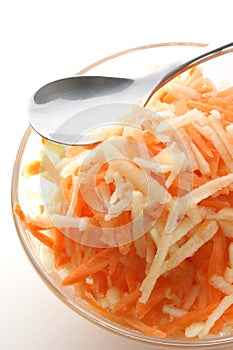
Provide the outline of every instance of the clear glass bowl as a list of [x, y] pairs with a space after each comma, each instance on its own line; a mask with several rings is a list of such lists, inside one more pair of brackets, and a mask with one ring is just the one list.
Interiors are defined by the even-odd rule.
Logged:
[[[233, 345], [233, 336], [221, 337], [213, 337], [202, 340], [194, 340], [162, 339], [145, 335], [131, 329], [123, 327], [102, 317], [95, 312], [82, 300], [78, 299], [74, 296], [72, 288], [62, 288], [61, 283], [62, 276], [60, 272], [54, 271], [50, 273], [46, 272], [40, 258], [40, 248], [38, 243], [23, 227], [18, 217], [14, 215], [15, 226], [20, 240], [25, 251], [30, 261], [38, 274], [53, 293], [62, 301], [77, 313], [96, 324], [109, 330], [137, 341], [153, 344], [153, 349], [172, 349], [176, 348], [203, 349], [207, 348], [216, 349], [232, 349]], [[134, 77], [146, 74], [156, 66], [161, 66], [184, 57], [191, 54], [195, 55], [197, 48], [205, 44], [171, 42], [169, 43], [157, 44], [134, 48], [120, 52], [96, 62], [77, 73], [79, 74], [104, 75]], [[13, 171], [12, 184], [12, 204], [24, 201], [26, 206], [33, 206], [33, 198], [26, 189], [27, 185], [22, 176], [22, 168], [29, 161], [36, 159], [40, 152], [41, 146], [41, 138], [29, 126], [23, 137], [17, 154]], [[227, 80], [233, 83], [233, 78], [232, 51], [231, 53], [220, 57], [215, 60], [204, 63], [206, 75], [212, 79], [217, 85]], [[38, 184], [31, 183], [32, 188]]]

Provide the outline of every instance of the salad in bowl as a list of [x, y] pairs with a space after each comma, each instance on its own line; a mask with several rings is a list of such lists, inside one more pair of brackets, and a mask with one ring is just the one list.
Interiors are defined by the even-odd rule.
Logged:
[[[93, 145], [79, 146], [69, 146], [57, 144], [42, 138], [29, 128], [21, 143], [15, 165], [12, 184], [12, 202], [16, 227], [24, 248], [36, 270], [53, 292], [75, 311], [98, 324], [126, 336], [156, 345], [200, 347], [211, 344], [213, 348], [233, 341], [233, 80], [232, 53], [229, 49], [229, 53], [194, 67], [174, 79], [159, 89], [144, 107], [136, 100], [129, 114], [124, 115], [120, 123], [93, 130], [101, 137], [101, 141]], [[185, 43], [173, 43], [137, 48], [112, 56], [89, 67], [79, 74], [126, 74], [139, 75], [169, 61], [172, 54], [179, 56], [202, 45]]]

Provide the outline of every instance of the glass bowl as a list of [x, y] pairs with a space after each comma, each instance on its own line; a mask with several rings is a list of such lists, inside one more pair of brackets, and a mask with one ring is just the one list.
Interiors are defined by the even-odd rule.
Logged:
[[[15, 226], [20, 240], [25, 251], [30, 261], [37, 272], [44, 282], [55, 295], [73, 310], [82, 316], [98, 325], [103, 327], [108, 330], [140, 342], [153, 344], [153, 349], [169, 349], [178, 348], [203, 349], [207, 347], [213, 349], [231, 349], [233, 345], [233, 335], [218, 337], [211, 337], [207, 339], [199, 340], [161, 338], [150, 336], [120, 325], [116, 323], [112, 320], [108, 320], [95, 310], [82, 299], [75, 297], [74, 292], [72, 287], [62, 287], [61, 282], [64, 273], [60, 270], [56, 270], [51, 267], [51, 272], [44, 268], [44, 264], [41, 258], [41, 247], [37, 240], [28, 232], [24, 228], [18, 216], [14, 215]], [[122, 52], [117, 53], [92, 64], [76, 74], [104, 75], [134, 77], [146, 74], [157, 66], [161, 66], [173, 61], [179, 60], [187, 55], [195, 54], [198, 47], [205, 46], [204, 44], [181, 42], [156, 44], [133, 48]], [[17, 154], [13, 171], [12, 184], [12, 206], [18, 202], [25, 208], [37, 205], [37, 200], [35, 194], [39, 184], [33, 179], [29, 181], [24, 179], [22, 175], [22, 170], [27, 163], [38, 158], [41, 150], [41, 137], [28, 127], [23, 137]], [[211, 78], [216, 84], [223, 84], [227, 81], [233, 82], [232, 51], [230, 54], [219, 57], [219, 63], [211, 61], [204, 63], [204, 68], [207, 76]]]

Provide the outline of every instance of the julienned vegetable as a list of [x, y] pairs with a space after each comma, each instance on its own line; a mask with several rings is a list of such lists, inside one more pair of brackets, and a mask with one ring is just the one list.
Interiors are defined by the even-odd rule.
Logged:
[[123, 124], [101, 130], [102, 142], [95, 146], [71, 147], [58, 146], [43, 140], [41, 159], [30, 162], [23, 170], [24, 177], [37, 176], [53, 186], [48, 199], [41, 180], [41, 202], [36, 213], [23, 210], [23, 204], [15, 204], [14, 211], [19, 217], [26, 230], [36, 237], [49, 255], [54, 262], [54, 269], [62, 269], [66, 275], [62, 282], [63, 287], [73, 285], [77, 297], [86, 300], [90, 307], [105, 318], [148, 335], [159, 337], [188, 338], [206, 338], [209, 334], [216, 335], [232, 334], [233, 326], [233, 86], [219, 92], [211, 81], [204, 77], [200, 68], [192, 68], [187, 75], [179, 77], [162, 88], [155, 94], [147, 110], [136, 106], [131, 115], [126, 116]]

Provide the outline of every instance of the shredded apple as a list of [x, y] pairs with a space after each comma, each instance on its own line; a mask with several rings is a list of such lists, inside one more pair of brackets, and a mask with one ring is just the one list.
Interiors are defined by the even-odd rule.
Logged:
[[[187, 75], [180, 76], [157, 91], [146, 108], [134, 106], [130, 115], [124, 117], [122, 124], [95, 131], [101, 135], [101, 143], [89, 146], [59, 146], [42, 139], [41, 159], [30, 162], [23, 170], [23, 176], [28, 178], [37, 176], [41, 178], [41, 202], [37, 213], [26, 212], [18, 202], [14, 206], [14, 211], [19, 217], [25, 229], [40, 241], [48, 257], [43, 257], [43, 264], [51, 267], [47, 270], [60, 270], [64, 272], [62, 287], [73, 285], [76, 297], [85, 300], [95, 312], [112, 321], [150, 336], [173, 338], [204, 338], [210, 335], [231, 334], [233, 325], [233, 86], [219, 92], [212, 82], [204, 76], [201, 68], [192, 68]], [[53, 186], [48, 198], [45, 188], [49, 183]]]

